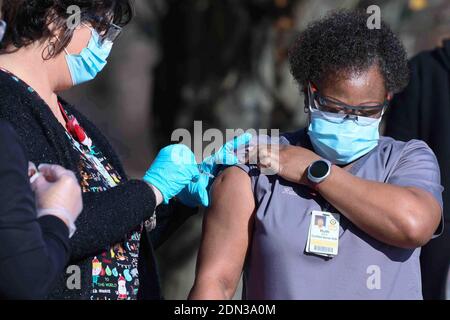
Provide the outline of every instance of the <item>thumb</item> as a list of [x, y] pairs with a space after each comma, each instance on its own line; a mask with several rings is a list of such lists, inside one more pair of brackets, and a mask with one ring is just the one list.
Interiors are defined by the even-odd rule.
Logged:
[[226, 143], [226, 149], [229, 151], [238, 151], [236, 150], [248, 144], [249, 144], [252, 139], [253, 136], [249, 133], [245, 133], [231, 140]]
[[206, 207], [209, 205], [208, 187], [210, 178], [206, 175], [202, 174], [197, 182], [192, 184], [190, 187], [190, 191], [194, 201], [199, 205], [201, 204], [202, 205]]
[[224, 148], [225, 152], [222, 155], [223, 159], [221, 159], [221, 164], [230, 165], [234, 165], [239, 163], [238, 154], [242, 154], [242, 152], [245, 148], [249, 144], [253, 137], [250, 133], [246, 133], [231, 140], [226, 143]]
[[209, 193], [207, 189], [207, 188], [202, 187], [199, 191], [198, 193], [199, 201], [204, 207], [208, 207], [209, 205]]

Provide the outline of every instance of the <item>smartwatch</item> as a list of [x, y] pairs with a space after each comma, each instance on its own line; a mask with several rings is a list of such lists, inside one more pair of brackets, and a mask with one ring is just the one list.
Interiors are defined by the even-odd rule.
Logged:
[[331, 171], [331, 166], [332, 166], [331, 162], [325, 159], [322, 159], [315, 161], [311, 164], [310, 165], [307, 170], [307, 176], [310, 181], [315, 184], [317, 184], [323, 181], [330, 175]]

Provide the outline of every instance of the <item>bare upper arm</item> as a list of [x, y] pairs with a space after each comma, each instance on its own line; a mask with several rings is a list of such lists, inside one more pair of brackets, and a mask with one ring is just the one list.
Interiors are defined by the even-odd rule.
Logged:
[[212, 202], [204, 217], [202, 240], [198, 257], [196, 281], [202, 281], [217, 280], [224, 284], [226, 288], [234, 292], [240, 277], [251, 238], [255, 205], [250, 178], [244, 171], [236, 167], [229, 167], [215, 181], [212, 188]]

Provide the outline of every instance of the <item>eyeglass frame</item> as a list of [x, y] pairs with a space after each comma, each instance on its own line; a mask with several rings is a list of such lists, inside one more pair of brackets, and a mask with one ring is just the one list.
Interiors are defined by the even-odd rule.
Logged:
[[104, 36], [101, 36], [101, 41], [102, 43], [107, 40], [111, 42], [114, 42], [119, 38], [123, 31], [123, 27], [121, 27], [111, 22]]
[[[358, 117], [363, 117], [375, 119], [379, 119], [383, 116], [385, 111], [388, 107], [390, 102], [390, 98], [386, 98], [384, 102], [380, 104], [373, 106], [352, 106], [344, 103], [333, 98], [324, 96], [320, 94], [318, 88], [313, 83], [309, 82], [307, 92], [308, 90], [308, 102], [307, 107], [305, 104], [305, 109], [313, 107], [313, 108], [322, 112], [326, 112], [337, 115], [343, 113], [330, 111], [325, 111], [321, 109], [317, 106], [316, 102], [320, 105], [320, 101], [316, 101], [316, 95], [320, 99], [330, 102], [341, 108], [347, 116]], [[377, 115], [380, 115], [376, 117], [367, 116], [359, 114], [355, 114], [355, 110], [359, 111], [370, 110], [378, 110]], [[312, 90], [314, 85], [315, 91]], [[330, 107], [327, 108], [330, 109]]]
[[[110, 23], [108, 29], [104, 35], [102, 35], [98, 33], [100, 37], [100, 43], [102, 44], [107, 40], [110, 42], [114, 43], [119, 37], [122, 33], [123, 32], [123, 28], [113, 23]], [[83, 22], [77, 27], [85, 27], [90, 29], [91, 31], [96, 29], [93, 27], [88, 25], [87, 23]]]

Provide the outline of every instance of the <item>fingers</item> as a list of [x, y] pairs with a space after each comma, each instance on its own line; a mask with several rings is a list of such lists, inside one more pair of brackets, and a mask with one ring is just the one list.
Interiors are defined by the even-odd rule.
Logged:
[[28, 167], [28, 176], [30, 180], [29, 180], [32, 185], [35, 181], [40, 175], [39, 171], [38, 170], [33, 162], [29, 162]]
[[248, 154], [248, 164], [253, 165], [257, 165], [261, 169], [261, 173], [268, 175], [272, 175], [278, 173], [280, 169], [279, 150], [279, 145], [267, 145], [259, 145], [253, 150]]
[[202, 206], [207, 207], [209, 206], [209, 194], [206, 188], [201, 188], [198, 193], [199, 199]]
[[183, 144], [174, 144], [165, 147], [160, 150], [154, 162], [161, 164], [168, 163], [178, 165], [192, 165], [197, 164], [194, 154], [190, 148]]
[[72, 171], [64, 169], [64, 168], [58, 165], [46, 164], [40, 164], [38, 168], [40, 173], [50, 182], [56, 182], [66, 177], [75, 178], [75, 176]]
[[245, 133], [227, 142], [222, 149], [224, 152], [218, 155], [223, 159], [218, 159], [217, 163], [228, 165], [234, 165], [243, 162], [239, 160], [246, 156], [245, 155], [246, 149], [250, 143], [253, 137], [250, 133]]
[[37, 190], [43, 190], [48, 187], [48, 183], [44, 176], [38, 174], [32, 177], [35, 177], [32, 182], [30, 179], [30, 183], [32, 191], [36, 194]]
[[34, 176], [38, 171], [38, 170], [33, 162], [29, 162], [28, 165], [28, 175], [30, 178]]
[[253, 137], [250, 133], [245, 133], [245, 134], [238, 136], [226, 143], [226, 149], [230, 151], [237, 151], [237, 149], [248, 144], [249, 144]]
[[210, 179], [207, 175], [201, 175], [198, 182], [190, 184], [189, 189], [192, 199], [197, 205], [201, 205], [205, 207], [209, 207], [209, 198], [208, 187]]
[[65, 179], [68, 181], [74, 181], [78, 186], [78, 183], [74, 174], [72, 171], [64, 169], [64, 168], [58, 165], [44, 164], [39, 165], [37, 169], [35, 165], [30, 162], [29, 165], [29, 173], [35, 173], [31, 176], [30, 181], [31, 187], [34, 192], [38, 190], [43, 190], [49, 187], [49, 183], [52, 183], [64, 180]]

